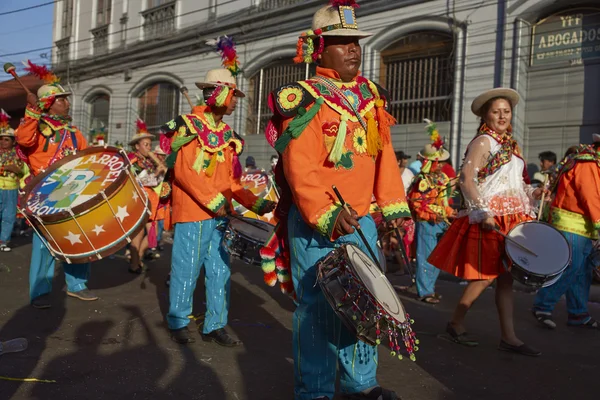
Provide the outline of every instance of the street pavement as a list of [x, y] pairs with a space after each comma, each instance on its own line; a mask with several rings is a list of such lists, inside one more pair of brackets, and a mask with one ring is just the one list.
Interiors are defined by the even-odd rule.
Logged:
[[[94, 263], [89, 286], [101, 299], [95, 302], [83, 302], [66, 296], [62, 271], [58, 269], [54, 280], [53, 307], [48, 310], [37, 310], [28, 306], [28, 271], [30, 245], [25, 238], [18, 238], [13, 252], [0, 254], [0, 341], [21, 337], [28, 338], [29, 346], [27, 351], [0, 356], [0, 378], [34, 378], [53, 382], [29, 382], [0, 380], [0, 400], [41, 399], [45, 400], [84, 399], [203, 399], [262, 400], [293, 399], [293, 371], [291, 333], [293, 303], [276, 289], [263, 284], [261, 269], [234, 260], [232, 267], [231, 303], [229, 330], [244, 342], [243, 346], [231, 349], [198, 340], [195, 344], [185, 347], [170, 341], [165, 321], [168, 304], [168, 289], [164, 284], [169, 268], [169, 248], [160, 259], [149, 263], [151, 270], [140, 276], [128, 273], [125, 259], [120, 255]], [[415, 323], [414, 327], [421, 342], [416, 362], [391, 357], [385, 347], [381, 346], [378, 377], [381, 385], [395, 390], [405, 400], [482, 399], [516, 400], [597, 399], [600, 391], [600, 331], [567, 327], [564, 300], [559, 303], [554, 317], [559, 327], [552, 332], [537, 326], [530, 310], [534, 294], [515, 292], [515, 316], [518, 335], [529, 344], [544, 351], [540, 358], [529, 358], [498, 351], [499, 327], [492, 288], [486, 291], [471, 310], [467, 320], [469, 331], [480, 339], [480, 345], [475, 348], [462, 347], [440, 337], [464, 286], [452, 281], [439, 280], [438, 290], [443, 296], [441, 305], [431, 306], [403, 296], [403, 302]], [[204, 291], [201, 277], [195, 296], [194, 315], [202, 315]], [[391, 275], [390, 280], [396, 285], [409, 283], [407, 278]], [[589, 303], [592, 314], [600, 319], [600, 304]]]

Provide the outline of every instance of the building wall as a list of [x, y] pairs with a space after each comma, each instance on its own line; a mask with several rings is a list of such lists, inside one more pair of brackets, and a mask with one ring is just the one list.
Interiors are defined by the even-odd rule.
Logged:
[[[523, 146], [528, 162], [535, 162], [540, 151], [551, 150], [561, 155], [567, 147], [580, 141], [585, 142], [589, 132], [600, 129], [599, 113], [589, 112], [591, 104], [598, 104], [600, 66], [594, 63], [572, 67], [534, 69], [529, 66], [532, 24], [553, 11], [580, 5], [574, 1], [532, 0], [485, 2], [448, 1], [444, 0], [397, 2], [407, 5], [394, 8], [384, 2], [363, 0], [358, 12], [360, 28], [375, 34], [363, 42], [363, 75], [377, 82], [380, 77], [381, 60], [380, 53], [404, 35], [421, 30], [432, 30], [453, 33], [455, 68], [452, 119], [439, 124], [441, 134], [447, 137], [454, 163], [458, 164], [480, 121], [469, 111], [472, 100], [480, 93], [495, 86], [514, 87], [523, 98], [516, 108], [513, 123], [516, 137]], [[201, 28], [206, 20], [206, 32], [214, 25], [226, 24], [234, 20], [247, 21], [244, 31], [235, 35], [244, 72], [237, 80], [241, 90], [248, 90], [250, 79], [264, 66], [280, 57], [293, 57], [297, 35], [302, 27], [309, 28], [310, 14], [324, 2], [315, 1], [290, 6], [265, 18], [253, 19], [251, 15], [265, 15], [253, 8], [243, 14], [244, 7], [259, 6], [259, 2], [250, 0], [177, 1], [176, 24], [179, 30], [187, 32], [195, 29], [197, 44], [209, 39]], [[207, 70], [221, 66], [218, 54], [204, 48], [196, 47], [169, 60], [152, 63], [152, 58], [136, 63], [124, 61], [121, 70], [112, 66], [105, 75], [70, 82], [75, 92], [73, 109], [75, 121], [85, 129], [89, 119], [87, 101], [97, 92], [111, 94], [109, 143], [126, 141], [133, 134], [136, 115], [136, 95], [148, 84], [160, 80], [186, 86], [192, 96], [198, 93], [193, 83], [202, 79]], [[110, 33], [121, 30], [119, 19], [127, 12], [127, 45], [135, 47], [143, 38], [143, 19], [140, 13], [146, 6], [146, 0], [117, 0], [113, 2]], [[269, 158], [273, 152], [261, 135], [249, 134], [246, 122], [253, 112], [243, 100], [234, 115], [226, 120], [245, 137], [247, 146], [245, 155], [253, 155], [262, 167], [267, 167]], [[74, 58], [90, 57], [89, 29], [95, 25], [92, 17], [96, 1], [75, 0], [76, 15], [80, 18], [74, 25], [77, 41]], [[397, 126], [393, 128], [394, 147], [413, 155], [428, 141], [423, 124]], [[116, 34], [110, 36], [110, 47], [115, 50], [121, 45]], [[55, 34], [60, 28], [60, 2], [54, 7], [57, 12]], [[186, 101], [180, 98], [180, 112], [190, 111]], [[72, 77], [86, 71], [78, 71], [76, 61], [71, 71]], [[368, 15], [369, 6], [383, 11]], [[294, 21], [277, 24], [283, 17]], [[265, 37], [253, 38], [266, 32], [270, 34]], [[163, 49], [167, 52], [174, 44], [170, 44]]]

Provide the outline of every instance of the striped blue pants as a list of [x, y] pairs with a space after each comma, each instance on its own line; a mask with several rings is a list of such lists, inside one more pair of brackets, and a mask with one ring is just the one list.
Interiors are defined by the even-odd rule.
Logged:
[[416, 221], [416, 228], [417, 251], [416, 258], [417, 263], [416, 276], [416, 285], [419, 297], [423, 297], [435, 294], [435, 284], [439, 275], [440, 270], [430, 264], [427, 260], [429, 256], [436, 246], [440, 235], [444, 233], [448, 226], [445, 222], [435, 223], [424, 221]]
[[562, 232], [569, 242], [572, 252], [572, 262], [556, 283], [548, 287], [539, 290], [534, 301], [534, 310], [537, 311], [551, 313], [559, 299], [565, 294], [568, 314], [568, 324], [575, 325], [586, 323], [589, 317], [587, 304], [589, 300], [590, 288], [593, 278], [593, 268], [588, 258], [593, 249], [593, 243], [591, 239], [575, 234], [566, 232]]
[[[378, 355], [376, 348], [359, 341], [345, 327], [325, 298], [317, 282], [317, 262], [343, 243], [353, 243], [366, 252], [366, 248], [356, 233], [342, 237], [333, 243], [305, 223], [296, 207], [292, 206], [288, 218], [292, 276], [298, 304], [293, 316], [294, 387], [296, 400], [308, 400], [327, 395], [332, 400], [335, 391], [336, 375], [338, 368], [340, 372], [341, 391], [345, 393], [357, 393], [377, 385], [376, 376]], [[360, 218], [361, 227], [372, 248], [376, 250], [377, 233], [375, 224], [371, 216]]]
[[0, 229], [0, 242], [5, 244], [9, 242], [11, 238], [11, 236], [16, 219], [18, 190], [16, 189], [12, 190], [0, 189], [0, 216], [1, 220]]
[[220, 228], [227, 220], [223, 218], [218, 218], [198, 222], [178, 223], [175, 226], [169, 293], [170, 303], [167, 321], [170, 329], [180, 329], [186, 327], [190, 321], [188, 317], [192, 313], [193, 297], [198, 277], [203, 265], [205, 269], [206, 310], [203, 333], [207, 334], [213, 331], [226, 326], [228, 315], [230, 288], [230, 260], [228, 254], [221, 244], [224, 233]]

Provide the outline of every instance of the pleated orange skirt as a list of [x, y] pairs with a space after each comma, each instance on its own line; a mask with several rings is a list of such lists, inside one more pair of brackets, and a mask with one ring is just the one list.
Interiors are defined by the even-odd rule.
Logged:
[[[505, 253], [505, 238], [493, 231], [483, 231], [479, 224], [470, 224], [467, 215], [454, 221], [448, 230], [442, 237], [428, 259], [430, 263], [439, 269], [466, 280], [475, 280], [494, 279], [506, 272], [505, 262], [509, 266], [509, 261]], [[525, 215], [516, 214], [497, 217], [495, 219], [502, 232], [507, 234], [516, 224], [533, 219]]]
[[148, 223], [156, 220], [157, 213], [159, 200], [159, 196], [153, 189], [148, 187], [143, 187], [144, 190], [148, 196], [149, 200], [149, 207], [151, 212]]

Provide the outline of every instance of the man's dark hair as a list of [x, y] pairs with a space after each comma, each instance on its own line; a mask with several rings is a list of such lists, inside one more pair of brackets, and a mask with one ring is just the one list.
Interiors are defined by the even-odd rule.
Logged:
[[548, 151], [543, 152], [539, 153], [539, 157], [540, 161], [549, 161], [553, 163], [554, 164], [556, 164], [557, 160], [557, 156], [554, 152]]

